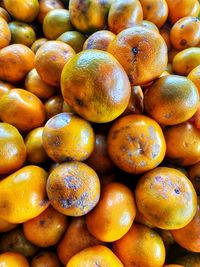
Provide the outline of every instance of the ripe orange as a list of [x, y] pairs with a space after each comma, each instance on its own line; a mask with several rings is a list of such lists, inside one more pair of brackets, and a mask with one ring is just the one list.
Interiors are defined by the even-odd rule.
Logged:
[[28, 262], [24, 256], [18, 253], [14, 252], [7, 252], [0, 254], [0, 266], [3, 267], [30, 267], [29, 263]]

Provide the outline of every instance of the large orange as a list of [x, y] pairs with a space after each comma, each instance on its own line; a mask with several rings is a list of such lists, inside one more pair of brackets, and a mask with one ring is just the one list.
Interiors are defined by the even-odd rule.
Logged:
[[94, 49], [90, 50], [86, 50], [74, 56], [65, 66], [62, 72], [61, 81], [61, 88], [64, 99], [74, 110], [77, 113], [89, 121], [101, 123], [112, 121], [122, 113], [126, 108], [128, 104], [131, 92], [129, 80], [124, 70], [114, 57], [107, 52]]
[[189, 223], [193, 218], [196, 212], [197, 206], [197, 196], [194, 188], [192, 184], [188, 178], [181, 172], [177, 170], [172, 168], [162, 167], [158, 167], [146, 173], [145, 173], [139, 181], [136, 187], [136, 201], [139, 211], [154, 225], [162, 229], [179, 229], [183, 227]]
[[167, 65], [167, 47], [163, 39], [160, 34], [155, 31], [150, 30], [145, 27], [140, 26], [137, 26], [124, 30], [118, 34], [108, 47], [108, 52], [112, 54], [121, 64], [124, 68], [128, 75], [131, 85], [139, 85], [147, 83], [159, 77], [165, 69]]

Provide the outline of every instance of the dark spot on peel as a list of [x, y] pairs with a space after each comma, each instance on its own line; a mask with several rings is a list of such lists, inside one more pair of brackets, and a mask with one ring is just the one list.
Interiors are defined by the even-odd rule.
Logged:
[[184, 28], [184, 24], [183, 23], [180, 27], [182, 30]]
[[40, 220], [39, 223], [42, 227], [43, 226], [45, 225], [45, 220]]
[[180, 194], [180, 187], [179, 189], [178, 187], [174, 189], [174, 191], [176, 194]]
[[80, 106], [84, 106], [84, 103], [81, 99], [77, 98], [75, 100], [78, 105]]
[[73, 158], [68, 156], [64, 158], [63, 162], [68, 162], [73, 161]]
[[56, 55], [52, 55], [51, 58], [52, 61], [56, 61], [57, 58]]
[[43, 200], [40, 202], [40, 206], [46, 206], [49, 202], [49, 200]]
[[146, 8], [147, 10], [151, 10], [151, 6], [149, 5], [147, 5]]
[[60, 201], [62, 208], [66, 209], [72, 206], [73, 202], [73, 200], [69, 198], [67, 199], [61, 198]]
[[180, 45], [183, 46], [185, 46], [187, 44], [187, 40], [183, 39], [180, 41]]
[[138, 47], [133, 47], [132, 49], [132, 53], [135, 55], [137, 55], [139, 51]]

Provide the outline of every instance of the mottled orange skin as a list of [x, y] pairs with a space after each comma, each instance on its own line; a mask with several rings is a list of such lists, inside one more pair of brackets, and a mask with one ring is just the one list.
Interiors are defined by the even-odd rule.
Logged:
[[0, 17], [1, 17], [8, 22], [12, 19], [11, 18], [9, 14], [6, 10], [7, 9], [5, 9], [2, 7], [0, 7]]
[[197, 196], [194, 188], [192, 184], [188, 178], [184, 174], [177, 170], [172, 168], [162, 167], [158, 167], [144, 174], [137, 184], [135, 193], [137, 206], [140, 212], [146, 217], [148, 221], [154, 225], [159, 228], [168, 230], [175, 229], [179, 229], [183, 227], [189, 223], [195, 215], [197, 207]]
[[34, 257], [31, 261], [30, 266], [33, 267], [61, 267], [61, 264], [56, 254], [50, 251], [44, 251], [34, 256]]
[[29, 263], [28, 262], [25, 257], [18, 253], [12, 252], [7, 252], [0, 254], [0, 266], [5, 267], [30, 267]]
[[53, 207], [61, 213], [66, 215], [75, 217], [85, 215], [95, 207], [99, 200], [100, 196], [100, 183], [97, 175], [94, 170], [85, 164], [81, 162], [77, 162], [73, 162], [65, 163], [61, 164], [50, 173], [47, 183], [47, 193], [50, 201]]
[[149, 0], [140, 0], [140, 2], [142, 6], [143, 11], [143, 15], [145, 20], [153, 22], [159, 28], [163, 26], [167, 19], [168, 15], [168, 6], [165, 0], [159, 0], [155, 1]]
[[70, 259], [70, 258], [81, 251], [82, 250], [88, 247], [99, 245], [103, 243], [95, 238], [94, 236], [89, 233], [84, 216], [76, 218], [73, 218], [69, 226], [60, 242], [58, 243], [57, 248], [57, 253], [59, 258], [65, 266]]
[[31, 93], [25, 90], [16, 88], [18, 89], [11, 89], [8, 93], [3, 95], [0, 99], [0, 117], [3, 122], [9, 123], [16, 127], [20, 131], [29, 131], [34, 128], [42, 126], [45, 120], [45, 111], [44, 106], [38, 97]]
[[96, 266], [100, 266], [113, 267], [111, 266], [119, 267], [123, 267], [123, 265], [121, 262], [113, 252], [108, 248], [104, 246], [94, 246], [87, 248], [76, 254], [70, 259], [66, 266], [67, 267], [81, 267], [92, 266], [90, 267]]
[[162, 240], [160, 236], [153, 230], [143, 225], [133, 224], [131, 228], [126, 235], [124, 235], [121, 239], [114, 242], [112, 248], [112, 249], [116, 256], [121, 260], [125, 267], [131, 267], [135, 266], [140, 267], [160, 267], [164, 264], [165, 260], [165, 248]]
[[111, 121], [123, 113], [128, 104], [131, 92], [130, 85], [127, 75], [122, 67], [113, 56], [106, 52], [95, 49], [85, 50], [75, 56], [70, 60], [69, 64], [66, 64], [62, 72], [61, 81], [61, 88], [64, 100], [69, 106], [73, 108], [75, 112], [87, 120], [99, 123], [103, 123]]
[[59, 0], [40, 0], [39, 3], [39, 8], [38, 21], [41, 23], [43, 23], [43, 21], [48, 12], [55, 9], [64, 9], [64, 7], [63, 3]]
[[136, 214], [136, 209], [135, 202], [133, 194], [129, 188], [122, 184], [118, 183], [111, 183], [103, 187], [100, 200], [96, 207], [92, 211], [86, 215], [86, 221], [89, 232], [95, 237], [99, 240], [105, 242], [112, 242], [117, 240], [123, 237], [129, 230], [132, 224]]
[[191, 71], [199, 65], [200, 65], [200, 47], [192, 47], [183, 50], [175, 55], [172, 64], [174, 72], [178, 74], [183, 76], [187, 76]]
[[82, 0], [71, 0], [69, 3], [70, 18], [73, 25], [78, 31], [86, 33], [92, 33], [96, 31], [104, 29], [106, 25], [107, 20], [107, 16], [112, 0], [106, 0], [102, 1], [102, 0], [98, 1], [88, 0], [80, 1]]
[[165, 69], [167, 65], [167, 47], [163, 39], [160, 34], [155, 31], [150, 30], [145, 27], [140, 26], [137, 26], [127, 29], [126, 29], [119, 33], [116, 37], [111, 43], [108, 48], [108, 52], [112, 54], [119, 62], [125, 70], [129, 78], [131, 85], [141, 85], [151, 81], [160, 76]]
[[48, 247], [57, 244], [64, 233], [66, 229], [68, 224], [67, 217], [54, 209], [50, 206], [47, 209], [38, 216], [30, 220], [26, 221], [23, 225], [23, 230], [26, 237], [30, 242], [40, 247]]
[[17, 224], [14, 224], [6, 221], [1, 218], [0, 219], [0, 233], [7, 232], [17, 227]]
[[198, 201], [197, 210], [195, 215], [191, 222], [184, 227], [180, 229], [171, 231], [174, 238], [176, 242], [184, 248], [190, 251], [195, 252], [200, 252], [200, 237], [199, 239], [200, 233], [200, 198], [199, 196]]
[[25, 81], [25, 89], [30, 92], [34, 94], [38, 97], [43, 100], [45, 100], [49, 98], [55, 94], [56, 88], [45, 83], [40, 77], [36, 70], [37, 69], [32, 69], [27, 75]]
[[141, 26], [145, 27], [150, 30], [153, 30], [159, 33], [159, 30], [157, 26], [152, 22], [145, 20], [143, 20], [141, 24]]
[[192, 183], [198, 195], [200, 195], [200, 162], [197, 163], [188, 168], [188, 176]]
[[11, 84], [6, 82], [0, 81], [0, 97], [1, 97], [11, 89], [12, 89], [15, 87]]
[[35, 53], [33, 54], [36, 54], [37, 50], [45, 43], [49, 40], [45, 38], [40, 38], [36, 40], [35, 40], [31, 46], [31, 50]]
[[121, 116], [132, 114], [142, 114], [144, 108], [143, 101], [144, 96], [143, 93], [142, 88], [139, 86], [132, 86], [131, 91], [131, 95], [129, 100], [129, 104], [128, 105], [124, 112], [123, 112]]
[[166, 153], [166, 157], [171, 160], [170, 161], [182, 166], [187, 166], [195, 164], [199, 161], [200, 161], [200, 133], [198, 129], [190, 123], [186, 122], [181, 124], [172, 126], [166, 129], [164, 132], [166, 143], [167, 148]]
[[116, 36], [115, 34], [110, 31], [106, 30], [100, 30], [102, 31], [98, 31], [89, 36], [84, 43], [83, 48], [83, 50], [92, 49], [96, 49], [100, 50], [107, 51], [107, 49], [109, 45], [114, 39]]
[[108, 152], [111, 159], [116, 165], [116, 166], [129, 173], [139, 174], [154, 168], [162, 161], [165, 155], [166, 146], [162, 130], [156, 121], [146, 116], [137, 114], [125, 116], [117, 120], [112, 126], [109, 132], [108, 139]]
[[51, 97], [45, 102], [44, 107], [45, 105], [46, 116], [47, 120], [58, 114], [63, 112], [63, 97], [60, 95], [55, 95]]
[[77, 31], [69, 31], [65, 32], [56, 39], [59, 41], [61, 41], [71, 46], [74, 50], [77, 53], [81, 52], [83, 48], [83, 45], [86, 39], [85, 35]]
[[180, 19], [184, 17], [189, 16], [197, 17], [200, 11], [200, 5], [198, 1], [199, 0], [166, 0], [169, 10], [169, 21], [170, 21], [172, 25]]
[[200, 95], [200, 66], [199, 64], [196, 68], [192, 69], [192, 71], [188, 74], [187, 78], [191, 80], [195, 85], [197, 88], [199, 92]]
[[9, 45], [11, 38], [11, 33], [9, 29], [8, 24], [6, 20], [0, 16], [0, 49], [5, 47]]
[[159, 29], [160, 33], [160, 34], [163, 38], [167, 46], [168, 52], [170, 52], [172, 47], [172, 46], [170, 38], [170, 34], [171, 26], [167, 24], [166, 25], [165, 23], [163, 27]]
[[13, 83], [21, 81], [30, 70], [34, 68], [34, 54], [31, 49], [21, 44], [12, 44], [0, 50], [0, 79], [6, 81]]
[[0, 166], [0, 174], [8, 174], [13, 172], [19, 169], [24, 163], [26, 159], [27, 153], [26, 154], [26, 149], [23, 138], [16, 128], [13, 126], [7, 123], [2, 123], [1, 121], [0, 126], [0, 153], [1, 157]]
[[92, 153], [88, 159], [86, 160], [86, 164], [87, 164], [92, 168], [99, 174], [110, 173], [112, 170], [114, 166], [114, 165], [108, 155], [107, 150], [107, 142], [106, 137], [105, 135], [100, 133], [101, 134], [96, 134], [95, 139], [95, 145]]
[[47, 178], [47, 174], [42, 168], [35, 166], [31, 165], [22, 168], [0, 181], [0, 210], [1, 218], [9, 222], [14, 223], [21, 223], [31, 219], [37, 216], [41, 213], [48, 207], [49, 203], [46, 199], [46, 190], [45, 190]]
[[75, 51], [68, 45], [60, 41], [48, 41], [39, 48], [36, 54], [35, 59], [35, 67], [42, 80], [46, 83], [52, 86], [59, 86], [60, 84], [61, 73], [64, 66], [75, 54]]
[[177, 21], [173, 26], [171, 30], [170, 35], [171, 42], [174, 48], [180, 50], [182, 50], [186, 48], [193, 47], [197, 46], [197, 45], [200, 41], [200, 22], [198, 18], [189, 16], [187, 17], [185, 17]]
[[48, 159], [48, 157], [44, 149], [43, 145], [42, 136], [44, 127], [38, 127], [29, 132], [25, 139], [25, 142], [27, 154], [27, 161], [32, 164], [40, 164], [44, 162]]
[[190, 80], [185, 77], [180, 76], [176, 75], [167, 75], [156, 80], [153, 84], [149, 86], [144, 96], [144, 108], [148, 115], [154, 119], [159, 123], [165, 125], [173, 125], [184, 122], [189, 119], [194, 115], [197, 110], [199, 103], [199, 95], [198, 91], [196, 87]]
[[141, 24], [141, 23], [143, 19], [143, 14], [142, 7], [140, 1], [136, 0], [121, 0], [117, 1], [113, 1], [109, 11], [108, 18], [108, 24], [109, 30], [116, 34], [117, 34], [123, 30], [134, 26], [137, 25]]
[[57, 162], [71, 161], [72, 160], [82, 161], [89, 157], [92, 152], [94, 148], [95, 139], [94, 132], [89, 122], [73, 114], [69, 113], [61, 113], [48, 120], [44, 127], [42, 139], [43, 139], [43, 145], [45, 150], [50, 158]]

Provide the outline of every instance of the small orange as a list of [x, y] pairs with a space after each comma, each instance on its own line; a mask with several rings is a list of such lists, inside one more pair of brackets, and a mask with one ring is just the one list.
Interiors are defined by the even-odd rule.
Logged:
[[165, 259], [165, 248], [162, 240], [160, 236], [153, 230], [143, 225], [133, 224], [130, 230], [121, 239], [114, 242], [112, 248], [115, 254], [122, 262], [126, 267], [131, 267], [135, 266], [140, 267], [160, 267], [164, 265]]
[[94, 148], [95, 139], [94, 132], [90, 124], [90, 123], [79, 117], [73, 114], [69, 113], [61, 113], [48, 120], [44, 127], [42, 139], [43, 139], [43, 145], [47, 153], [50, 158], [57, 162], [71, 161], [72, 160], [82, 161], [89, 157], [92, 152]]
[[108, 139], [108, 154], [110, 155], [111, 159], [116, 165], [116, 166], [129, 173], [139, 174], [154, 168], [161, 163], [165, 155], [166, 147], [164, 136], [162, 130], [156, 121], [146, 116], [138, 114], [134, 114], [125, 116], [115, 121], [111, 128], [109, 132]]
[[8, 24], [5, 19], [0, 16], [0, 34], [1, 32], [0, 37], [0, 49], [4, 47], [8, 46], [11, 40], [11, 34]]
[[192, 70], [188, 75], [188, 79], [189, 79], [194, 83], [197, 88], [199, 92], [200, 95], [200, 66], [199, 64], [196, 68], [192, 69]]
[[83, 45], [86, 39], [85, 35], [77, 31], [67, 31], [60, 35], [57, 39], [59, 41], [61, 41], [71, 46], [74, 50], [77, 53], [81, 52], [83, 48]]
[[134, 26], [141, 23], [143, 19], [143, 14], [142, 7], [140, 1], [136, 0], [120, 0], [116, 1], [113, 1], [109, 11], [108, 18], [108, 22], [109, 30], [116, 34], [117, 34], [123, 30]]
[[49, 41], [45, 43], [38, 49], [38, 50], [35, 57], [35, 67], [39, 75], [44, 82], [52, 86], [59, 86], [60, 84], [60, 79], [62, 70], [64, 66], [75, 54], [74, 50], [68, 45], [60, 41]]
[[197, 163], [188, 168], [188, 174], [189, 178], [191, 181], [198, 195], [200, 195], [200, 162]]
[[123, 67], [127, 73], [132, 86], [133, 85], [139, 85], [144, 84], [151, 81], [160, 76], [165, 69], [167, 65], [167, 47], [163, 39], [160, 34], [155, 31], [150, 30], [145, 27], [139, 26], [134, 26], [134, 27], [124, 30], [118, 34], [108, 47], [108, 52], [112, 54], [119, 62]]
[[83, 48], [83, 50], [90, 49], [96, 49], [100, 50], [107, 51], [107, 49], [109, 45], [114, 39], [117, 36], [110, 31], [106, 30], [100, 30], [102, 31], [98, 31], [89, 36], [84, 43]]
[[182, 166], [187, 166], [195, 164], [199, 161], [200, 161], [200, 131], [194, 126], [190, 123], [186, 122], [181, 124], [175, 125], [165, 129], [164, 133], [166, 142], [167, 149], [166, 150], [166, 156], [170, 161]]
[[6, 252], [1, 254], [0, 255], [0, 267], [30, 267], [29, 263], [28, 262], [24, 256], [18, 253], [14, 252]]
[[66, 215], [75, 217], [84, 215], [90, 211], [95, 207], [99, 200], [100, 196], [100, 183], [97, 175], [94, 170], [85, 164], [81, 162], [70, 162], [61, 164], [52, 171], [49, 176], [47, 183], [47, 193], [50, 201], [53, 207], [61, 213]]
[[76, 254], [70, 259], [66, 266], [67, 267], [83, 267], [96, 266], [115, 267], [123, 267], [123, 265], [121, 262], [113, 252], [108, 248], [104, 246], [94, 246], [87, 248]]
[[173, 26], [171, 30], [170, 35], [171, 42], [174, 48], [179, 49], [177, 50], [182, 50], [186, 48], [191, 47], [197, 46], [197, 45], [200, 41], [200, 22], [198, 18], [189, 16], [187, 17], [185, 17], [177, 21]]
[[46, 114], [46, 116], [47, 120], [60, 113], [62, 113], [63, 109], [63, 97], [60, 95], [55, 95], [51, 97], [44, 103]]
[[64, 233], [66, 229], [68, 224], [67, 217], [55, 210], [50, 206], [47, 209], [38, 216], [30, 220], [26, 221], [23, 225], [23, 229], [25, 236], [31, 243], [36, 245], [40, 247], [47, 247], [52, 246], [58, 243], [58, 242]]
[[31, 267], [61, 267], [61, 265], [56, 254], [54, 252], [48, 251], [43, 251], [34, 256], [32, 260], [31, 261]]
[[168, 6], [165, 0], [158, 0], [154, 1], [150, 0], [140, 0], [140, 2], [142, 6], [143, 11], [143, 15], [145, 20], [153, 22], [159, 28], [163, 26], [167, 19], [168, 15]]
[[188, 178], [181, 172], [177, 170], [172, 168], [162, 167], [158, 167], [144, 174], [137, 184], [135, 193], [137, 206], [140, 212], [146, 217], [148, 221], [154, 225], [159, 228], [168, 230], [175, 229], [179, 229], [183, 227], [189, 223], [193, 218], [196, 212], [197, 206], [197, 196], [194, 188], [192, 184]]
[[106, 242], [112, 242], [117, 240], [123, 237], [127, 233], [131, 226], [135, 217], [136, 213], [136, 209], [135, 202], [133, 194], [129, 188], [124, 185], [120, 183], [109, 183], [103, 187], [100, 200], [96, 206], [91, 212], [86, 215], [86, 221], [89, 232], [95, 237], [99, 240]]
[[31, 50], [35, 53], [33, 54], [36, 54], [37, 50], [45, 43], [49, 40], [45, 38], [38, 38], [40, 39], [36, 39], [31, 46]]
[[62, 1], [58, 0], [40, 0], [39, 2], [39, 6], [38, 21], [42, 24], [45, 17], [48, 13], [49, 12], [52, 10], [57, 9], [64, 9], [64, 3], [63, 5]]
[[61, 79], [61, 88], [64, 100], [69, 106], [73, 108], [75, 112], [91, 122], [103, 123], [111, 121], [120, 115], [127, 107], [131, 92], [128, 78], [123, 68], [113, 56], [106, 52], [94, 49], [89, 50], [85, 50], [74, 56], [65, 66], [62, 72]]
[[94, 236], [89, 233], [84, 216], [82, 216], [77, 218], [73, 218], [63, 237], [57, 246], [57, 253], [59, 258], [65, 266], [70, 259], [70, 258], [82, 250], [88, 247], [103, 244], [101, 241], [97, 240]]
[[190, 80], [185, 77], [180, 76], [176, 75], [168, 75], [158, 78], [153, 84], [149, 86], [144, 96], [144, 107], [148, 115], [157, 121], [158, 123], [166, 125], [172, 125], [184, 122], [193, 116], [197, 110], [199, 102], [199, 95], [198, 91], [196, 87]]

